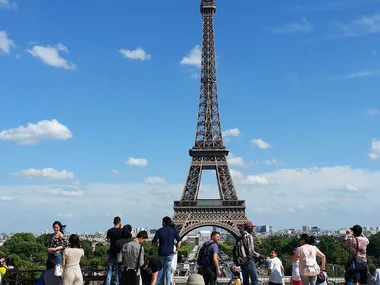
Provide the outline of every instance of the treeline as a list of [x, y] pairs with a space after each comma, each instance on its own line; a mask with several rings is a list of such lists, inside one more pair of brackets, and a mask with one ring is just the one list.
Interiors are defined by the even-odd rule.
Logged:
[[[44, 234], [37, 237], [30, 233], [17, 233], [4, 242], [3, 246], [0, 246], [0, 257], [6, 255], [10, 256], [12, 265], [17, 269], [22, 270], [44, 270], [48, 254], [47, 249], [49, 246], [50, 234]], [[100, 244], [98, 243], [93, 244], [90, 240], [82, 240], [82, 245], [85, 255], [81, 262], [82, 269], [95, 270], [104, 270], [107, 266], [109, 243]], [[194, 249], [194, 243], [183, 242], [179, 252], [179, 259], [188, 257], [189, 253]], [[150, 257], [158, 257], [158, 248], [148, 241], [143, 244], [145, 251]]]
[[[339, 277], [344, 275], [344, 266], [348, 259], [348, 249], [342, 246], [342, 240], [334, 237], [325, 235], [318, 238], [315, 245], [326, 255], [327, 263], [326, 270], [329, 276], [335, 276]], [[266, 239], [262, 239], [262, 244], [255, 250], [263, 255], [268, 256], [272, 248], [276, 248], [279, 254], [279, 258], [282, 260], [285, 270], [285, 275], [291, 275], [292, 268], [291, 264], [288, 260], [292, 255], [294, 249], [299, 246], [299, 240], [297, 237], [273, 236]], [[368, 263], [371, 273], [375, 270], [376, 265], [380, 264], [380, 233], [378, 233], [369, 237], [370, 244], [367, 249]], [[220, 243], [220, 247], [227, 255], [232, 256], [232, 249], [235, 243], [235, 239], [230, 238]]]

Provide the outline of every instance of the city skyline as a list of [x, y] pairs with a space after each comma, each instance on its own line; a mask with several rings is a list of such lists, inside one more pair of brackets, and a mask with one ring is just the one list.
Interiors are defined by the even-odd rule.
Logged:
[[[200, 1], [175, 2], [163, 4], [152, 0], [144, 1], [151, 7], [140, 14], [142, 5], [137, 2], [93, 3], [89, 1], [41, 4], [37, 1], [1, 0], [0, 5], [0, 93], [2, 105], [0, 116], [0, 206], [7, 215], [2, 224], [1, 232], [38, 231], [48, 229], [54, 220], [61, 220], [72, 231], [102, 231], [112, 226], [112, 218], [118, 214], [125, 222], [155, 228], [160, 227], [162, 217], [173, 214], [173, 201], [179, 199], [184, 186], [190, 160], [188, 150], [193, 146], [198, 103], [201, 30]], [[349, 227], [355, 224], [376, 224], [374, 213], [379, 199], [380, 117], [380, 104], [376, 93], [380, 74], [379, 45], [376, 39], [380, 31], [379, 1], [313, 1], [300, 5], [298, 1], [256, 3], [244, 0], [235, 5], [226, 0], [217, 0], [218, 9], [215, 18], [215, 34], [221, 119], [225, 144], [231, 150], [228, 159], [238, 198], [246, 201], [248, 219], [259, 225], [269, 224], [276, 228], [289, 224], [300, 227], [306, 224], [322, 226], [326, 228]], [[199, 198], [217, 198], [218, 194], [214, 178], [204, 172]]]

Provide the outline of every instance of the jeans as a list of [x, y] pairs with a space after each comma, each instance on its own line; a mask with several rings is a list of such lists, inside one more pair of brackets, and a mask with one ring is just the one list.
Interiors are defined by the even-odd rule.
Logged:
[[120, 269], [120, 264], [116, 262], [116, 256], [109, 254], [108, 257], [108, 268], [106, 280], [106, 285], [110, 285], [111, 284], [113, 268], [114, 264], [116, 268], [115, 271], [115, 278], [114, 283], [115, 285], [119, 285]]
[[258, 277], [255, 261], [250, 259], [245, 264], [241, 266], [243, 278], [243, 285], [249, 285], [249, 279], [251, 279], [252, 285], [259, 285], [258, 278]]
[[301, 274], [301, 280], [303, 285], [315, 285], [317, 280], [317, 276], [302, 276]]
[[48, 258], [54, 260], [55, 260], [56, 264], [60, 264], [61, 266], [62, 262], [62, 254], [59, 252], [55, 252], [53, 253], [49, 253]]
[[166, 285], [170, 285], [171, 283], [171, 265], [173, 257], [173, 254], [168, 255], [170, 256], [159, 256], [158, 258], [162, 264], [163, 266], [161, 270], [159, 271], [156, 284], [158, 285], [162, 278], [162, 285], [165, 285], [165, 279], [166, 281]]

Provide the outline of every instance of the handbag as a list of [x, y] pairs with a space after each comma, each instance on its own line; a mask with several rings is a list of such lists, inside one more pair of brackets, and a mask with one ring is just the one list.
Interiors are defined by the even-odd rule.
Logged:
[[136, 265], [134, 269], [125, 269], [122, 271], [121, 278], [121, 284], [126, 285], [134, 285], [136, 284], [137, 274], [139, 266], [140, 259], [142, 251], [142, 245], [140, 245], [140, 248], [137, 260]]
[[54, 275], [57, 276], [62, 276], [63, 272], [63, 270], [60, 264], [58, 264], [55, 266]]
[[[350, 254], [348, 260], [345, 266], [345, 278], [351, 280], [355, 279], [356, 275], [357, 267], [357, 262], [355, 256], [352, 257], [350, 252]], [[355, 255], [358, 251], [358, 244], [359, 242], [357, 238], [355, 236], [356, 242], [356, 250]]]

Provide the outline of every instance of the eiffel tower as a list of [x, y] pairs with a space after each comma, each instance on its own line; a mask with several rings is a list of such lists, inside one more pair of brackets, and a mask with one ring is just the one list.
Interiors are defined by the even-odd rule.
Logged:
[[[218, 98], [216, 70], [216, 61], [214, 41], [214, 14], [216, 11], [216, 5], [214, 0], [202, 0], [200, 7], [203, 20], [202, 51], [200, 81], [200, 92], [197, 127], [194, 147], [189, 150], [189, 154], [192, 158], [186, 182], [181, 197], [180, 201], [174, 201], [174, 214], [173, 221], [182, 237], [189, 232], [197, 228], [205, 226], [218, 226], [228, 231], [236, 237], [240, 236], [244, 223], [248, 221], [245, 212], [245, 201], [239, 200], [232, 179], [227, 160], [229, 150], [224, 146], [220, 121]], [[203, 170], [215, 170], [220, 199], [198, 199], [199, 189]], [[254, 235], [256, 243], [260, 240]]]

